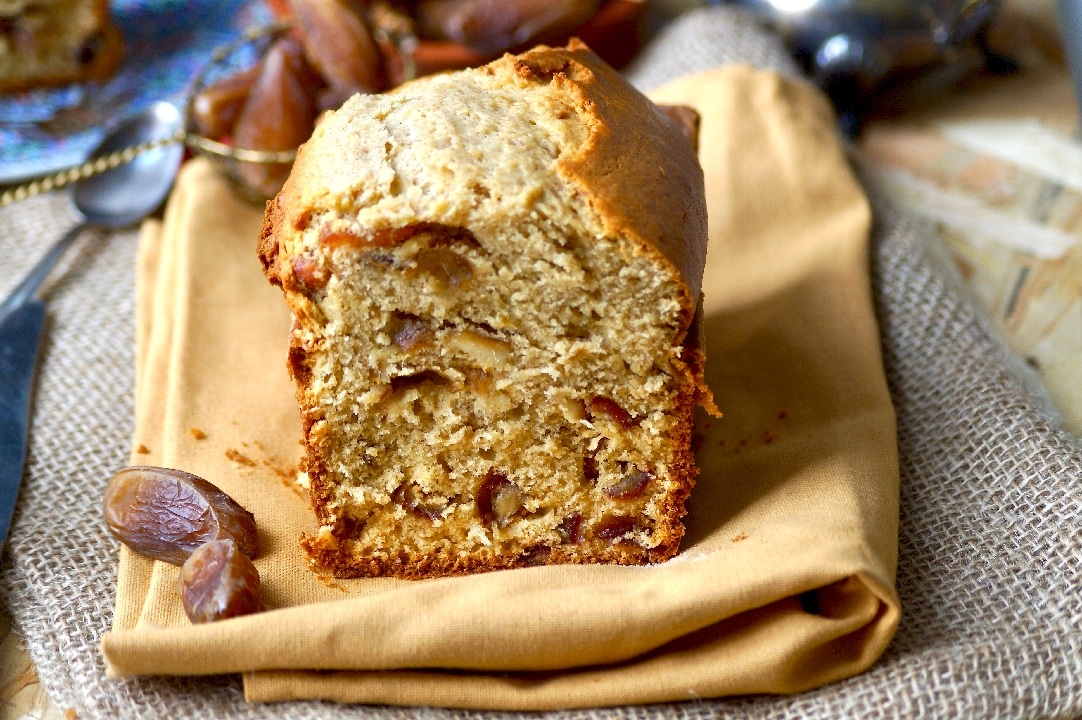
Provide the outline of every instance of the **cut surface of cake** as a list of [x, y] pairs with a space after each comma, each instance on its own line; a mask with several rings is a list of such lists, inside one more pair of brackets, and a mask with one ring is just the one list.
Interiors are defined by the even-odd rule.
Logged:
[[0, 0], [0, 91], [13, 91], [107, 77], [117, 65], [122, 53], [121, 35], [110, 22], [107, 0]]
[[579, 42], [564, 48], [540, 48], [471, 70], [417, 80], [385, 95], [356, 96], [316, 128], [277, 199], [269, 201], [259, 251], [267, 278], [281, 287], [293, 315], [288, 361], [301, 407], [311, 499], [322, 528], [302, 540], [314, 566], [342, 577], [384, 575], [417, 578], [546, 563], [645, 563], [666, 560], [679, 550], [684, 503], [697, 475], [691, 446], [692, 410], [698, 403], [717, 413], [703, 380], [697, 318], [707, 233], [702, 171], [680, 123], [651, 103]]

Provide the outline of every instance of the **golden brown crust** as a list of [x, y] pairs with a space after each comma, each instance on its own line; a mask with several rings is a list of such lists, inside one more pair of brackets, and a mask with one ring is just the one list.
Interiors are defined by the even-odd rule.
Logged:
[[[557, 173], [585, 197], [604, 225], [607, 234], [637, 245], [641, 252], [658, 255], [680, 272], [689, 290], [680, 325], [686, 329], [697, 306], [706, 254], [707, 222], [702, 173], [693, 144], [688, 144], [686, 119], [676, 121], [628, 83], [582, 42], [574, 38], [566, 48], [538, 47], [519, 56], [506, 55], [476, 72], [513, 73], [524, 82], [555, 83], [562, 92], [575, 99], [579, 109], [591, 116], [591, 134], [586, 145], [557, 164]], [[281, 207], [287, 208], [287, 216], [275, 221], [303, 228], [318, 205], [330, 202], [320, 195], [324, 176], [334, 169], [307, 161], [302, 147], [292, 173], [279, 195]], [[642, 193], [644, 187], [652, 188], [650, 193]], [[405, 86], [392, 92], [404, 93]]]
[[281, 287], [282, 283], [277, 271], [276, 263], [280, 249], [276, 235], [276, 230], [282, 220], [282, 213], [279, 200], [280, 196], [267, 201], [265, 205], [265, 212], [257, 247], [257, 254], [260, 261], [265, 275], [272, 284]]
[[705, 380], [705, 367], [706, 357], [703, 348], [703, 334], [704, 300], [700, 293], [699, 302], [683, 343], [683, 350], [680, 361], [684, 368], [689, 382], [695, 389], [694, 404], [699, 405], [711, 415], [718, 418], [722, 417], [722, 413], [715, 403], [712, 392]]
[[[518, 74], [540, 81], [564, 82], [596, 120], [587, 147], [559, 164], [558, 169], [568, 180], [580, 186], [612, 235], [637, 242], [645, 253], [655, 249], [680, 272], [691, 294], [683, 325], [687, 327], [698, 301], [706, 255], [707, 221], [702, 172], [695, 151], [681, 128], [653, 102], [630, 86], [621, 76], [580, 41], [573, 39], [566, 48], [540, 47], [523, 55], [515, 64]], [[642, 188], [651, 188], [651, 193], [643, 193]]]

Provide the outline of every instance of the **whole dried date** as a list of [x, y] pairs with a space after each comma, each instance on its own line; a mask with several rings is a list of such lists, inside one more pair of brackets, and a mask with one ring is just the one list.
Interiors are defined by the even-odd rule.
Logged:
[[106, 524], [113, 535], [137, 553], [176, 565], [182, 565], [192, 552], [209, 540], [233, 539], [241, 551], [251, 558], [258, 556], [259, 548], [254, 516], [209, 481], [184, 471], [148, 466], [134, 466], [120, 470], [107, 485], [103, 507]]
[[291, 6], [302, 37], [305, 52], [309, 60], [341, 101], [358, 92], [377, 92], [384, 89], [386, 81], [381, 53], [364, 18], [356, 12], [348, 0], [291, 0]]
[[[234, 128], [234, 139], [238, 147], [252, 150], [279, 151], [295, 149], [310, 137], [316, 116], [315, 91], [313, 77], [298, 41], [288, 35], [274, 41], [263, 61], [260, 73], [251, 90]], [[239, 165], [240, 172], [249, 187], [266, 197], [271, 197], [278, 191], [292, 167], [291, 163], [274, 164], [244, 162]]]
[[219, 138], [231, 134], [238, 117], [249, 96], [251, 90], [259, 75], [259, 67], [255, 66], [244, 71], [227, 77], [201, 90], [193, 99], [192, 115], [196, 131], [209, 138]]
[[258, 571], [246, 554], [240, 551], [231, 539], [212, 540], [199, 547], [183, 564], [178, 581], [183, 606], [188, 617], [194, 623], [203, 623], [260, 612], [264, 609], [260, 596], [260, 580]]
[[435, 39], [445, 39], [464, 44], [480, 52], [495, 54], [534, 42], [556, 41], [591, 17], [598, 10], [599, 0], [421, 0], [417, 8], [418, 25], [423, 35]]

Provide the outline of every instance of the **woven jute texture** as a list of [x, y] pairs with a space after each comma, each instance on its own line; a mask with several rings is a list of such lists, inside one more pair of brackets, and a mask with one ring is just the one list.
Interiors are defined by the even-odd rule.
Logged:
[[[560, 718], [783, 718], [890, 717], [1075, 718], [1082, 714], [1082, 453], [1074, 439], [1062, 431], [987, 324], [931, 258], [926, 231], [877, 200], [877, 224], [872, 241], [876, 300], [888, 379], [897, 411], [901, 468], [901, 518], [898, 584], [905, 615], [894, 643], [877, 665], [861, 676], [797, 696], [751, 698], [561, 713]], [[109, 474], [126, 462], [133, 422], [135, 232], [105, 234], [89, 232], [47, 289], [51, 317], [36, 392], [28, 468], [0, 580], [4, 603], [26, 641], [47, 692], [60, 708], [72, 708], [79, 718], [488, 718], [520, 715], [426, 709], [334, 706], [320, 703], [245, 705], [239, 678], [106, 680], [97, 642], [111, 624], [116, 567], [115, 545], [99, 520], [100, 497]], [[692, 13], [671, 27], [633, 70], [644, 87], [725, 61], [743, 60], [793, 73], [777, 42], [746, 16], [724, 8]], [[72, 219], [63, 197], [40, 197], [0, 211], [0, 293], [7, 290]]]

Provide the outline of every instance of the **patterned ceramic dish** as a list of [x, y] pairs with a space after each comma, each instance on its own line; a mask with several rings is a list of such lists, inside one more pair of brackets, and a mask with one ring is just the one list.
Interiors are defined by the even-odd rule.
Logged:
[[107, 81], [0, 95], [0, 183], [12, 183], [80, 164], [102, 137], [103, 128], [118, 118], [138, 111], [161, 99], [182, 106], [196, 74], [207, 65], [215, 49], [241, 38], [246, 28], [271, 22], [274, 15], [258, 0], [112, 0], [112, 16], [124, 36], [126, 54], [117, 72]]

